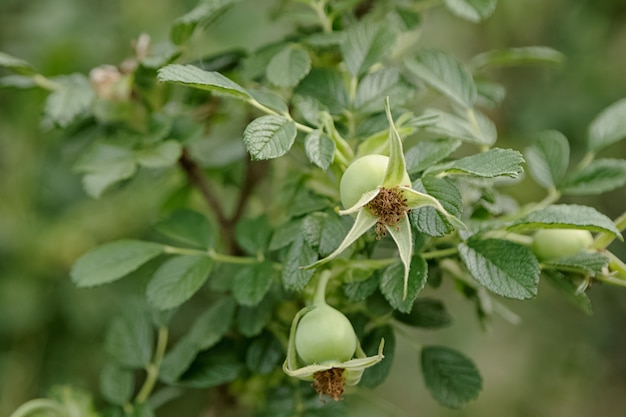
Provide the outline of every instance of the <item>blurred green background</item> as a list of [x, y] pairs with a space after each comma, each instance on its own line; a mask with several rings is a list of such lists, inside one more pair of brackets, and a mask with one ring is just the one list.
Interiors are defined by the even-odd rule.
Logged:
[[[171, 185], [181, 180], [175, 172], [134, 180], [132, 186], [108, 194], [98, 201], [90, 200], [81, 189], [79, 177], [72, 173], [74, 150], [61, 134], [40, 124], [44, 94], [35, 90], [1, 89], [0, 94], [0, 417], [10, 414], [20, 403], [45, 394], [50, 385], [67, 383], [96, 392], [98, 373], [103, 360], [102, 330], [121, 301], [119, 296], [140, 284], [127, 281], [103, 288], [79, 290], [69, 282], [68, 272], [74, 260], [95, 243], [147, 234]], [[414, 338], [422, 343], [449, 344], [473, 358], [484, 375], [484, 390], [478, 399], [460, 411], [442, 409], [429, 397], [417, 371], [417, 354], [401, 337], [391, 378], [373, 395], [364, 391], [349, 400], [355, 415], [560, 417], [626, 416], [626, 289], [596, 285], [590, 290], [595, 316], [585, 316], [544, 285], [537, 300], [523, 303], [506, 302], [524, 320], [517, 326], [495, 320], [492, 330], [484, 334], [472, 314], [472, 307], [449, 288], [426, 294], [444, 298], [457, 321], [445, 331], [415, 333]], [[527, 146], [532, 132], [549, 128], [562, 131], [571, 140], [574, 160], [582, 155], [587, 125], [602, 109], [626, 95], [626, 2], [620, 0], [501, 1], [493, 17], [477, 26], [460, 20], [443, 10], [434, 10], [425, 18], [422, 45], [448, 48], [464, 59], [486, 50], [512, 46], [545, 45], [561, 51], [569, 58], [561, 69], [532, 67], [500, 69], [491, 74], [509, 90], [502, 107], [488, 113], [497, 123], [502, 145], [522, 149]], [[148, 33], [156, 43], [167, 39], [170, 22], [194, 6], [195, 1], [85, 0], [1, 0], [0, 5], [0, 50], [32, 62], [43, 74], [85, 73], [100, 64], [117, 64], [130, 54], [130, 42], [141, 33]], [[249, 50], [275, 39], [289, 27], [289, 21], [268, 21], [274, 1], [245, 1], [226, 15], [223, 21], [197, 40], [200, 51], [216, 51], [238, 46]], [[592, 205], [613, 218], [626, 208], [626, 191], [622, 188], [600, 198], [574, 198], [565, 201]], [[542, 192], [528, 179], [511, 191], [522, 202], [543, 198]], [[626, 148], [617, 144], [606, 151], [613, 157], [626, 157]], [[188, 415], [172, 405], [163, 411], [176, 415]], [[626, 260], [624, 244], [611, 247]]]

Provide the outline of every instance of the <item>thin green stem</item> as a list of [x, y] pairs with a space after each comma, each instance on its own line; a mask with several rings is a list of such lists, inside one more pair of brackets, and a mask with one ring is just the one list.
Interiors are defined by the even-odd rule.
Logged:
[[323, 270], [320, 276], [316, 289], [313, 302], [313, 305], [321, 306], [326, 304], [325, 297], [326, 290], [327, 284], [333, 274], [328, 270]]
[[261, 262], [265, 259], [261, 256], [256, 258], [252, 257], [235, 256], [218, 253], [214, 249], [202, 250], [187, 248], [183, 248], [166, 245], [164, 251], [167, 254], [198, 256], [204, 256], [209, 257], [217, 262], [236, 264], [252, 264]]
[[622, 278], [622, 279], [626, 279], [626, 264], [620, 259], [610, 251], [603, 252], [609, 257], [609, 270], [612, 272], [618, 274], [616, 275]]
[[456, 247], [452, 247], [452, 248], [443, 249], [426, 252], [420, 254], [421, 257], [426, 260], [430, 259], [441, 258], [450, 256], [454, 255], [458, 253], [458, 249]]
[[255, 258], [251, 257], [247, 257], [227, 255], [218, 253], [213, 249], [209, 249], [207, 253], [209, 257], [218, 262], [234, 264], [252, 264], [261, 262], [265, 259], [261, 256]]
[[56, 401], [48, 399], [36, 399], [27, 402], [21, 406], [10, 415], [10, 417], [26, 417], [33, 414], [38, 411], [46, 411], [44, 410], [53, 411], [57, 415], [61, 416], [66, 414], [66, 410]]
[[251, 98], [247, 102], [254, 107], [268, 114], [273, 115], [277, 115], [285, 117], [290, 120], [294, 122], [297, 129], [306, 133], [310, 133], [314, 131], [314, 129], [310, 127], [295, 121], [289, 113], [280, 113], [266, 106]]
[[328, 17], [325, 12], [326, 0], [321, 0], [319, 1], [314, 1], [309, 3], [311, 7], [315, 12], [319, 20], [323, 30], [326, 33], [332, 33], [332, 22]]
[[626, 280], [619, 279], [612, 276], [599, 275], [595, 277], [596, 280], [609, 284], [619, 286], [626, 287]]
[[590, 164], [593, 160], [595, 157], [595, 153], [592, 151], [588, 151], [583, 157], [576, 167], [576, 170], [580, 170], [584, 168]]
[[63, 85], [54, 81], [53, 81], [46, 77], [40, 74], [33, 75], [33, 79], [38, 86], [47, 90], [52, 91], [60, 89], [64, 86]]
[[154, 388], [158, 379], [159, 369], [165, 354], [168, 338], [168, 331], [167, 327], [160, 327], [158, 331], [157, 343], [153, 359], [153, 361], [146, 367], [147, 375], [146, 379], [135, 399], [135, 404], [141, 404], [146, 401]]

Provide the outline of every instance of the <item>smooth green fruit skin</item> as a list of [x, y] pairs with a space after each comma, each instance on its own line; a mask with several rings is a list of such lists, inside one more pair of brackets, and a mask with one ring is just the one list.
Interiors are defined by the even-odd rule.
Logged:
[[573, 255], [584, 249], [587, 249], [593, 242], [593, 236], [588, 230], [572, 229], [541, 229], [536, 232], [533, 240], [532, 249], [536, 256], [541, 260], [554, 259]]
[[[341, 200], [344, 208], [347, 209], [355, 205], [364, 193], [376, 189], [383, 182], [389, 161], [389, 157], [382, 155], [373, 154], [361, 157], [350, 164], [342, 176], [340, 183], [340, 190]], [[400, 185], [411, 187], [411, 181], [406, 170]]]
[[344, 362], [353, 358], [357, 344], [357, 338], [354, 330], [348, 318], [337, 310], [327, 305], [321, 305], [304, 315], [298, 323], [295, 336], [296, 351], [305, 364], [323, 364], [330, 361]]

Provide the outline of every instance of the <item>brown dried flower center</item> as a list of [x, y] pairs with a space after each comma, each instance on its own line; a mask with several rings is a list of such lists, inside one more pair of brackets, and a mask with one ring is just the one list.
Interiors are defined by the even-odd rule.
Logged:
[[345, 382], [345, 369], [341, 368], [331, 368], [326, 370], [317, 372], [313, 374], [314, 379], [313, 386], [317, 393], [321, 395], [326, 395], [337, 401], [342, 398], [344, 392]]
[[371, 213], [379, 219], [376, 225], [376, 229], [377, 239], [386, 236], [386, 226], [393, 226], [403, 219], [410, 210], [407, 205], [407, 201], [401, 192], [398, 187], [388, 188], [383, 187], [375, 198], [369, 202], [366, 206]]

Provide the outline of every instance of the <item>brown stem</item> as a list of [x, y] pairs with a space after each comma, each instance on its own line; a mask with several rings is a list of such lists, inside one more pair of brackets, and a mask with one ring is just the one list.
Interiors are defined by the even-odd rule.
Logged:
[[199, 165], [191, 158], [187, 149], [183, 148], [182, 154], [179, 160], [180, 165], [186, 174], [190, 184], [197, 188], [213, 212], [219, 225], [222, 236], [227, 242], [232, 242], [232, 232], [229, 219], [225, 215], [223, 207], [215, 191], [211, 185], [207, 180]]
[[268, 166], [267, 161], [253, 161], [247, 158], [245, 170], [246, 170], [244, 179], [241, 188], [239, 199], [235, 211], [229, 220], [234, 225], [241, 217], [254, 188], [266, 175]]
[[227, 252], [232, 255], [241, 255], [243, 252], [234, 239], [234, 229], [237, 222], [242, 216], [248, 201], [251, 196], [255, 186], [265, 177], [268, 165], [266, 161], [261, 161], [255, 162], [250, 160], [246, 160], [246, 170], [241, 189], [235, 210], [232, 216], [228, 217], [225, 212], [222, 204], [215, 191], [197, 163], [190, 156], [188, 151], [185, 147], [178, 162], [185, 172], [191, 185], [197, 188], [210, 208], [213, 212], [219, 225], [221, 233]]

